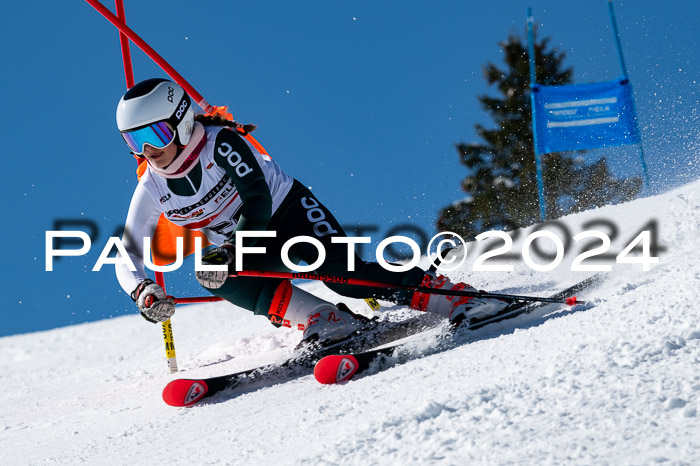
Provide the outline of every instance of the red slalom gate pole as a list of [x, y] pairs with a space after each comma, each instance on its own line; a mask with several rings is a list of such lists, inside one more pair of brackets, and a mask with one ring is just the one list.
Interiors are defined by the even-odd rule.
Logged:
[[205, 112], [211, 110], [211, 105], [164, 59], [131, 29], [108, 9], [97, 0], [84, 0], [115, 26], [122, 33], [153, 60], [176, 82], [185, 89], [185, 90]]
[[577, 300], [576, 297], [563, 298], [559, 299], [555, 298], [526, 296], [518, 295], [459, 290], [437, 289], [420, 286], [414, 286], [400, 285], [368, 280], [311, 273], [291, 272], [247, 271], [240, 271], [229, 276], [263, 277], [285, 279], [303, 279], [321, 281], [331, 283], [402, 290], [410, 290], [430, 294], [435, 294], [453, 296], [482, 297], [539, 302], [561, 303], [569, 305], [580, 304], [584, 304], [587, 302]]
[[[186, 91], [198, 104], [204, 111], [209, 111], [211, 107], [193, 87], [153, 49], [126, 25], [125, 12], [123, 0], [115, 0], [116, 17], [97, 0], [85, 0], [87, 2], [113, 24], [119, 31], [120, 44], [127, 90], [135, 85], [129, 42], [129, 38], [153, 60], [175, 81], [183, 87]], [[162, 323], [162, 328], [168, 366], [171, 373], [178, 371], [173, 332], [171, 320], [169, 319]], [[213, 297], [189, 298], [178, 298], [171, 297], [176, 304], [219, 301], [223, 298]], [[155, 281], [165, 290], [165, 280], [162, 272], [155, 272]]]
[[[135, 85], [134, 77], [128, 37], [124, 33], [120, 31], [119, 34], [123, 62], [127, 89], [129, 89]], [[123, 0], [115, 0], [115, 7], [118, 19], [126, 24], [125, 12], [124, 7]]]

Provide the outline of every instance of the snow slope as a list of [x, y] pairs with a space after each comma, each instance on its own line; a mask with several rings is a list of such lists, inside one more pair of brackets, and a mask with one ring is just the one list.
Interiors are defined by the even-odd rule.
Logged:
[[[700, 255], [695, 241], [700, 229], [700, 182], [696, 182], [665, 194], [570, 216], [563, 220], [573, 234], [583, 231], [587, 221], [607, 219], [620, 229], [611, 251], [619, 252], [648, 220], [657, 219], [664, 251], [650, 273], [633, 264], [617, 264], [597, 289], [581, 296], [592, 304], [568, 310], [554, 304], [542, 312], [476, 330], [460, 347], [415, 360], [341, 386], [320, 386], [311, 375], [244, 394], [219, 396], [211, 403], [187, 409], [169, 408], [160, 398], [161, 389], [173, 377], [167, 373], [159, 326], [149, 325], [136, 315], [31, 334], [0, 338], [0, 381], [3, 391], [0, 413], [0, 463], [5, 464], [337, 464], [544, 464], [555, 463], [578, 464], [700, 464], [700, 311]], [[181, 307], [173, 320], [181, 377], [216, 375], [285, 358], [301, 335], [296, 331], [272, 328], [267, 321], [224, 303]], [[553, 272], [536, 272], [516, 260], [514, 272], [471, 272], [475, 253], [452, 277], [486, 290], [538, 294], [551, 293], [592, 273], [569, 271], [572, 254]], [[331, 300], [340, 299], [319, 284], [309, 284], [311, 290]], [[343, 299], [355, 309], [369, 315], [363, 302]], [[430, 336], [407, 344], [411, 348], [430, 345]], [[524, 234], [513, 248], [518, 251]]]

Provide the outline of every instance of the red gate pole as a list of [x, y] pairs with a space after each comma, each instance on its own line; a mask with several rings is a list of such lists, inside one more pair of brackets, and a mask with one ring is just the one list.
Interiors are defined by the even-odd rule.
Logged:
[[[128, 37], [121, 31], [119, 33], [122, 56], [124, 68], [127, 90], [134, 86], [134, 77]], [[126, 25], [126, 21], [123, 0], [115, 0], [115, 6], [118, 18]]]
[[176, 82], [185, 89], [185, 90], [205, 112], [211, 110], [211, 106], [177, 71], [138, 35], [108, 9], [97, 0], [84, 0], [115, 26], [122, 33], [153, 60]]
[[[171, 373], [177, 372], [178, 371], [176, 355], [174, 343], [174, 339], [171, 320], [169, 319], [162, 323], [163, 337], [165, 346], [166, 356], [168, 366]], [[155, 282], [162, 287], [165, 293], [165, 285], [163, 272], [159, 272], [155, 271]]]
[[[178, 371], [171, 320], [169, 319], [162, 323], [162, 328], [167, 362], [170, 372], [173, 373]], [[120, 30], [120, 43], [127, 90], [134, 86], [134, 78], [128, 37]], [[126, 28], [125, 14], [123, 0], [115, 0], [115, 6], [118, 18]], [[155, 278], [157, 283], [165, 290], [164, 276], [162, 272], [155, 272]]]

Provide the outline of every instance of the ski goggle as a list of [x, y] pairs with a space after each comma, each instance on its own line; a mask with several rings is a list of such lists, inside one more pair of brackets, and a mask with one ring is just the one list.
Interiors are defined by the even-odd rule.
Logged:
[[142, 155], [144, 151], [144, 144], [148, 144], [158, 149], [168, 146], [175, 139], [175, 130], [165, 121], [154, 123], [138, 129], [122, 132], [121, 134], [127, 144], [133, 153], [137, 155]]

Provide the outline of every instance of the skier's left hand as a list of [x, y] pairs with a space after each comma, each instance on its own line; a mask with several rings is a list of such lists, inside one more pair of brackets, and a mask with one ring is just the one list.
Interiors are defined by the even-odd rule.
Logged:
[[[201, 261], [203, 265], [228, 265], [234, 262], [235, 256], [235, 248], [233, 244], [227, 241], [220, 246], [209, 251], [203, 256]], [[213, 289], [218, 289], [225, 283], [230, 273], [227, 269], [224, 271], [196, 271], [195, 275], [200, 284], [206, 288]]]

